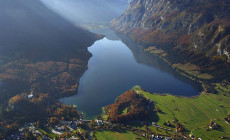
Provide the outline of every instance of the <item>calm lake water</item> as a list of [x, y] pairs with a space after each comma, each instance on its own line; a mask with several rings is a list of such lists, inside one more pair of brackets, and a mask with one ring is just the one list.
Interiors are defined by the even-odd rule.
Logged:
[[135, 43], [131, 39], [124, 37], [120, 37], [112, 33], [112, 36], [108, 36], [96, 42], [90, 47], [88, 49], [93, 55], [89, 61], [88, 65], [88, 69], [81, 78], [79, 88], [77, 95], [69, 97], [63, 98], [60, 101], [66, 104], [77, 105], [78, 110], [84, 112], [85, 119], [91, 119], [97, 116], [102, 112], [101, 108], [114, 102], [116, 98], [124, 92], [132, 88], [133, 86], [138, 85], [150, 92], [155, 93], [169, 93], [174, 95], [185, 96], [192, 96], [200, 94], [196, 83], [181, 76], [177, 73], [166, 63], [157, 57], [150, 56], [144, 53], [142, 49]]

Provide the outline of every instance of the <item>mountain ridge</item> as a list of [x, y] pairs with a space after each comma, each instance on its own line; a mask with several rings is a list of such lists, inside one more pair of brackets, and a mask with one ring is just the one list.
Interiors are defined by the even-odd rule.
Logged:
[[130, 2], [128, 7], [122, 15], [111, 22], [111, 26], [117, 31], [126, 34], [142, 46], [145, 52], [161, 57], [171, 65], [178, 71], [189, 78], [203, 83], [204, 91], [210, 90], [210, 92], [215, 92], [212, 85], [215, 82], [221, 82], [225, 80], [229, 81], [230, 76], [228, 72], [230, 69], [230, 17], [228, 13], [230, 13], [230, 2], [227, 0], [213, 1], [215, 0], [134, 0]]
[[[206, 1], [202, 0], [197, 0], [193, 1], [189, 0], [184, 1], [180, 0], [175, 0], [171, 1], [167, 0], [133, 0], [129, 6], [123, 14], [118, 18], [112, 21], [112, 26], [118, 31], [120, 31], [130, 35], [133, 39], [141, 43], [152, 44], [163, 43], [172, 43], [179, 48], [186, 47], [195, 51], [200, 52], [204, 52], [208, 56], [212, 56], [216, 55], [223, 54], [227, 55], [229, 62], [229, 54], [230, 48], [229, 44], [230, 30], [229, 32], [230, 24], [230, 17], [228, 13], [230, 12], [230, 7], [229, 9], [230, 2], [226, 0], [217, 1], [209, 0]], [[186, 37], [187, 39], [185, 44], [181, 43]]]

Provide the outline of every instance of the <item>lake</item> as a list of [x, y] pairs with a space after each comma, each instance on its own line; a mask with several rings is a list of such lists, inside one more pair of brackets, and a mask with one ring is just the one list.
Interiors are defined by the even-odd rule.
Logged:
[[193, 96], [198, 95], [200, 90], [200, 86], [196, 83], [184, 77], [183, 77], [174, 70], [165, 62], [159, 58], [144, 53], [143, 49], [130, 39], [124, 36], [119, 36], [114, 33], [110, 33], [104, 38], [95, 42], [92, 46], [87, 49], [91, 52], [93, 56], [91, 58], [88, 63], [88, 69], [81, 78], [79, 87], [77, 95], [60, 99], [61, 102], [72, 105], [77, 105], [78, 110], [83, 112], [86, 119], [90, 119], [94, 118], [102, 112], [102, 107], [113, 103], [117, 97], [134, 86], [139, 85], [144, 89], [150, 92], [155, 93], [161, 93], [159, 94], [167, 93], [180, 96]]

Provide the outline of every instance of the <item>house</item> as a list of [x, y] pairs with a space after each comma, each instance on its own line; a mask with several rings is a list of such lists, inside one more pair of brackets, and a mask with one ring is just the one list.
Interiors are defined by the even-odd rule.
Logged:
[[213, 130], [218, 128], [218, 124], [216, 123], [211, 123], [209, 126], [210, 129], [214, 129]]
[[148, 135], [145, 133], [143, 133], [142, 136], [145, 137]]
[[20, 128], [19, 131], [19, 132], [23, 132], [24, 130], [24, 128]]
[[155, 135], [153, 134], [152, 133], [151, 138], [154, 139]]
[[61, 132], [65, 131], [64, 127], [62, 126], [55, 126], [55, 130]]
[[40, 132], [37, 130], [36, 129], [33, 133], [36, 135], [40, 135]]
[[193, 134], [190, 134], [189, 136], [190, 138], [194, 138]]
[[32, 99], [33, 98], [33, 94], [29, 94], [31, 95], [28, 95], [28, 99]]
[[152, 125], [154, 126], [158, 125], [154, 122], [152, 122]]
[[170, 140], [170, 137], [165, 137], [165, 140]]
[[96, 120], [96, 122], [98, 125], [102, 125], [102, 120]]

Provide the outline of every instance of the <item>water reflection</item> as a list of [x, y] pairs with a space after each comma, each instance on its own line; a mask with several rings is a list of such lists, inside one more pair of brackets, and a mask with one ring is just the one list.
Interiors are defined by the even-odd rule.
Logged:
[[127, 38], [120, 40], [111, 40], [107, 38], [107, 37], [94, 43], [89, 49], [89, 50], [93, 55], [88, 64], [88, 69], [80, 80], [80, 84], [78, 94], [74, 96], [61, 99], [61, 101], [67, 104], [73, 104], [78, 106], [78, 110], [83, 111], [86, 115], [86, 119], [91, 119], [101, 113], [101, 108], [114, 102], [117, 96], [130, 89], [135, 85], [139, 85], [148, 91], [158, 93], [168, 93], [176, 95], [185, 96], [192, 96], [200, 94], [193, 86], [191, 81], [183, 77], [178, 74], [166, 63], [157, 57], [147, 56], [140, 47], [131, 40]]
[[122, 41], [132, 52], [135, 58], [138, 63], [145, 64], [149, 66], [152, 66], [160, 70], [168, 73], [172, 75], [176, 78], [180, 80], [193, 86], [196, 90], [200, 92], [202, 91], [202, 87], [201, 84], [195, 81], [189, 79], [183, 76], [177, 72], [167, 63], [163, 60], [161, 59], [157, 56], [152, 55], [145, 53], [143, 48], [136, 43], [130, 38], [122, 34], [117, 33], [117, 35]]

